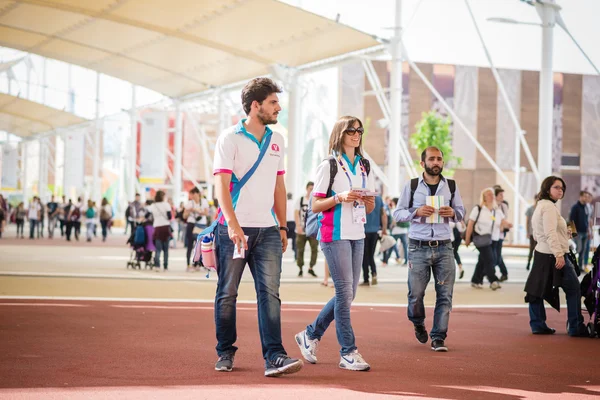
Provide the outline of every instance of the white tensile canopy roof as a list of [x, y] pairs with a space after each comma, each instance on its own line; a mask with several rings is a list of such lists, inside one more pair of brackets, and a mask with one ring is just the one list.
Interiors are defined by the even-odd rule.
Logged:
[[172, 97], [178, 97], [270, 73], [270, 65], [294, 67], [327, 58], [375, 46], [380, 44], [371, 36], [304, 10], [273, 0], [0, 0], [0, 45], [75, 64], [143, 86]]
[[85, 122], [85, 119], [78, 117], [71, 113], [43, 105], [39, 103], [6, 94], [0, 94], [0, 129], [24, 138], [37, 134]]

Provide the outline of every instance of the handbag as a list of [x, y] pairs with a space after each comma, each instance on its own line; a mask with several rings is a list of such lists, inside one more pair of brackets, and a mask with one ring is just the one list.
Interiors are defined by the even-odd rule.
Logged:
[[[257, 159], [251, 168], [234, 187], [230, 194], [232, 198], [239, 194], [243, 186], [247, 183], [258, 167], [264, 157], [269, 146], [272, 135], [268, 135], [265, 140], [265, 142], [262, 146], [259, 155]], [[214, 232], [222, 216], [222, 212], [221, 209], [212, 224], [200, 232], [197, 236], [193, 249], [192, 259], [195, 262], [199, 261], [201, 256], [201, 249], [202, 237], [208, 235], [214, 235]], [[213, 245], [215, 242], [213, 237], [213, 239]]]
[[[482, 207], [478, 206], [479, 212], [475, 221], [473, 231], [473, 239], [472, 241], [476, 248], [481, 248], [489, 246], [492, 244], [492, 234], [478, 234], [475, 230], [475, 226], [479, 218], [481, 212], [481, 208]], [[493, 232], [495, 222], [495, 217], [494, 219], [491, 228], [491, 232]], [[494, 209], [493, 214], [494, 218], [495, 216], [495, 211]]]
[[392, 236], [388, 235], [382, 235], [381, 239], [380, 240], [380, 251], [383, 252], [387, 251], [395, 245], [396, 241]]

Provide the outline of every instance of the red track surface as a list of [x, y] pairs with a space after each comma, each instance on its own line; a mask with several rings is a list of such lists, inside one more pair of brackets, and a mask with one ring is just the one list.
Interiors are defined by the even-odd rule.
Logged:
[[[454, 310], [450, 322], [451, 329], [447, 342], [451, 352], [435, 353], [416, 341], [404, 308], [380, 308], [354, 307], [352, 316], [359, 349], [372, 368], [370, 372], [351, 372], [338, 369], [339, 352], [333, 323], [320, 345], [318, 365], [306, 365], [299, 374], [273, 379], [263, 377], [264, 363], [261, 357], [255, 306], [238, 305], [238, 350], [233, 373], [218, 373], [212, 369], [216, 360], [212, 305], [196, 303], [157, 303], [0, 300], [0, 341], [2, 348], [0, 367], [0, 398], [238, 398], [351, 398], [370, 399], [373, 395], [414, 396], [454, 399], [476, 398], [497, 399], [537, 398], [574, 399], [597, 398], [600, 394], [600, 339], [568, 338], [564, 332], [564, 315], [548, 310], [549, 324], [559, 331], [553, 336], [534, 336], [529, 333], [527, 309]], [[293, 336], [315, 317], [319, 308], [312, 306], [285, 306], [282, 314], [284, 345], [291, 356], [300, 356]]]

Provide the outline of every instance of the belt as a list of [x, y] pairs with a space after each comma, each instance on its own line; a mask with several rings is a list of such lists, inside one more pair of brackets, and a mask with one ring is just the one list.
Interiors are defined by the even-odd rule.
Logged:
[[447, 244], [451, 243], [451, 239], [443, 240], [436, 240], [424, 241], [412, 239], [409, 239], [409, 244], [415, 245], [421, 247], [438, 247], [438, 246]]

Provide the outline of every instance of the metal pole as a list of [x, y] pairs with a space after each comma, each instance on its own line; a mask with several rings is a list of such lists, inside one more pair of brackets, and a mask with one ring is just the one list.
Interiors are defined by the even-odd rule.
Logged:
[[552, 175], [552, 149], [553, 99], [554, 94], [552, 65], [553, 49], [553, 30], [555, 23], [555, 9], [554, 0], [545, 0], [552, 4], [536, 3], [536, 7], [542, 19], [542, 62], [540, 74], [539, 89], [539, 116], [538, 151], [538, 162], [541, 179]]
[[39, 161], [39, 165], [38, 194], [42, 202], [46, 201], [47, 183], [47, 164], [46, 149], [47, 151], [46, 142], [46, 138], [39, 139], [39, 153], [38, 157]]
[[94, 128], [94, 138], [93, 142], [94, 146], [93, 151], [93, 162], [92, 181], [91, 200], [99, 202], [101, 193], [100, 184], [100, 125], [99, 127], [100, 122], [99, 118], [100, 114], [100, 73], [96, 73], [96, 104]]
[[522, 136], [522, 132], [516, 130], [515, 135], [515, 139], [514, 174], [515, 172], [514, 184], [515, 188], [513, 200], [513, 224], [515, 228], [513, 232], [513, 243], [517, 244], [521, 242], [520, 211], [521, 210], [520, 203], [520, 168], [521, 170], [520, 152], [521, 148], [520, 143], [520, 137]]
[[391, 88], [390, 111], [388, 153], [388, 164], [387, 175], [389, 179], [388, 194], [395, 197], [400, 195], [400, 139], [402, 135], [402, 105], [403, 83], [401, 33], [402, 15], [402, 0], [396, 0], [395, 11], [395, 19], [394, 36], [391, 41], [390, 47], [392, 59], [391, 80], [390, 84]]
[[[487, 59], [489, 63], [500, 93], [506, 106], [507, 110], [512, 121], [515, 126], [515, 134], [522, 145], [532, 170], [535, 176], [539, 186], [541, 183], [540, 175], [534, 159], [524, 136], [525, 132], [522, 129], [519, 120], [509, 99], [504, 85], [500, 77], [494, 64], [471, 8], [468, 0], [464, 0], [485, 53]], [[517, 153], [520, 160], [520, 150], [517, 149]]]
[[173, 202], [175, 205], [179, 205], [182, 189], [182, 168], [183, 134], [182, 128], [183, 122], [183, 113], [181, 109], [181, 104], [178, 100], [176, 103], [176, 122], [175, 127], [174, 150], [174, 158], [173, 179], [172, 183], [173, 187]]
[[129, 151], [129, 155], [128, 159], [129, 163], [129, 168], [127, 168], [129, 177], [128, 182], [128, 188], [127, 192], [128, 196], [128, 202], [133, 202], [135, 194], [136, 169], [137, 163], [137, 121], [136, 100], [136, 86], [132, 83], [132, 93], [130, 113], [130, 130]]
[[[476, 139], [460, 118], [448, 104], [438, 91], [433, 86], [414, 62], [409, 57], [405, 47], [403, 53], [410, 66], [420, 78], [432, 93], [436, 97], [451, 116], [454, 122], [458, 124], [462, 128], [464, 132], [471, 140], [497, 173], [504, 180], [508, 187], [518, 193], [512, 182], [508, 178], [492, 158]], [[526, 203], [525, 199], [519, 193], [519, 198]]]

